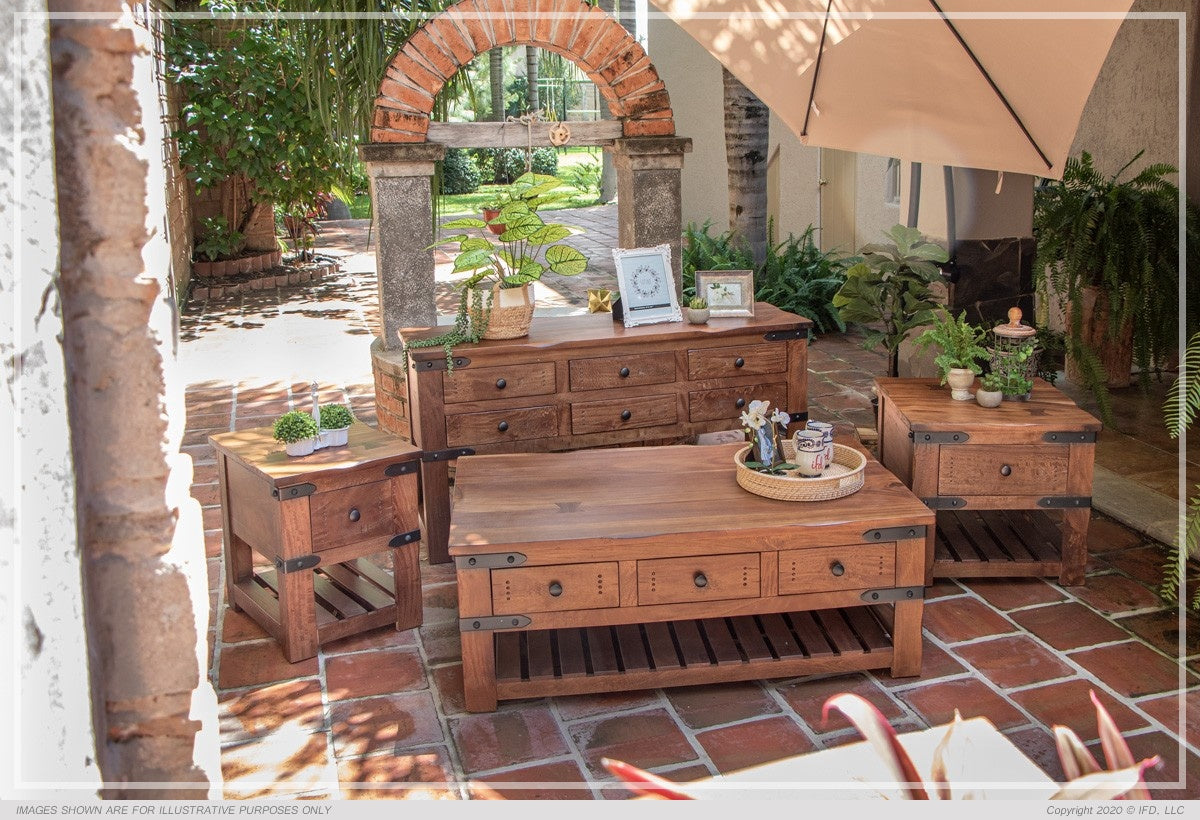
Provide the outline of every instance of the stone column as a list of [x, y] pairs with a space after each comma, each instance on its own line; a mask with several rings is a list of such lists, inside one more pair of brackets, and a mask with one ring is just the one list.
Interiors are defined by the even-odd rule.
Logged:
[[378, 233], [378, 280], [382, 343], [385, 349], [399, 349], [398, 331], [403, 327], [435, 326], [437, 313], [434, 298], [434, 269], [433, 252], [429, 247], [433, 241], [431, 180], [434, 172], [434, 161], [444, 158], [445, 146], [430, 143], [382, 144], [374, 143], [360, 147], [360, 155], [366, 164], [372, 187], [372, 196]]
[[686, 138], [670, 137], [635, 137], [615, 140], [612, 150], [618, 183], [618, 235], [621, 248], [647, 247], [669, 243], [677, 293], [681, 293], [682, 212], [681, 175], [684, 154], [691, 151], [692, 141]]

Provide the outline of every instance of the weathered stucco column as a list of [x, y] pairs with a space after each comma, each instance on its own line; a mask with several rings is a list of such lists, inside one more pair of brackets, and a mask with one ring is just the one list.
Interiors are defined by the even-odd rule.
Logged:
[[[57, 292], [61, 301], [72, 458], [77, 499], [78, 539], [89, 655], [78, 659], [75, 674], [89, 675], [97, 758], [108, 798], [202, 798], [220, 795], [215, 694], [206, 677], [209, 599], [202, 522], [198, 503], [190, 497], [192, 460], [180, 452], [186, 410], [175, 357], [176, 309], [168, 281], [170, 251], [165, 234], [166, 196], [162, 160], [162, 128], [153, 71], [155, 52], [150, 33], [122, 0], [51, 0], [50, 12], [94, 12], [96, 16], [53, 19], [49, 26], [60, 247]], [[34, 725], [25, 743], [38, 743]]]
[[382, 341], [385, 349], [399, 348], [397, 330], [406, 327], [430, 326], [436, 324], [433, 251], [428, 247], [433, 243], [431, 182], [434, 171], [434, 162], [444, 157], [445, 147], [436, 143], [383, 144], [376, 143], [362, 146], [359, 154], [367, 165], [378, 229], [378, 280]]
[[622, 248], [646, 247], [669, 243], [677, 293], [681, 292], [682, 211], [681, 178], [684, 154], [691, 151], [692, 141], [686, 138], [670, 137], [637, 137], [615, 140], [612, 150], [618, 181], [618, 237]]

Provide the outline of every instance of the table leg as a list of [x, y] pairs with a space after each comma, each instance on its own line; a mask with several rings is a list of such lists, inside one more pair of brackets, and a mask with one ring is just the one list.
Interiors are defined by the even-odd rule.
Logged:
[[233, 611], [240, 612], [241, 608], [236, 602], [233, 590], [238, 583], [249, 580], [253, 573], [253, 561], [251, 548], [246, 542], [233, 534], [231, 519], [231, 499], [229, 491], [225, 456], [219, 453], [217, 461], [220, 493], [222, 524], [222, 546], [224, 558], [226, 581], [226, 603]]
[[[316, 608], [312, 568], [286, 572], [277, 562], [276, 569], [281, 639], [285, 656], [291, 664], [317, 655], [319, 643], [316, 620]], [[311, 555], [313, 551], [309, 525], [310, 505], [307, 497], [280, 502], [281, 519], [281, 540], [280, 559], [284, 561]]]
[[468, 712], [492, 712], [498, 707], [496, 698], [494, 633], [489, 631], [463, 633], [461, 637], [465, 702]]
[[892, 677], [920, 676], [922, 661], [922, 633], [923, 599], [913, 601], [899, 601], [894, 604], [893, 643], [893, 662], [890, 670]]
[[423, 621], [423, 606], [419, 560], [419, 543], [412, 543], [391, 550], [392, 556], [396, 619], [396, 630], [405, 630], [420, 626]]
[[447, 563], [450, 559], [448, 552], [448, 540], [450, 520], [449, 479], [449, 465], [445, 462], [423, 462], [421, 466], [421, 476], [423, 523], [423, 539], [426, 543], [429, 564]]
[[1087, 534], [1091, 513], [1091, 508], [1063, 510], [1062, 517], [1061, 563], [1059, 581], [1061, 586], [1074, 586], [1084, 584], [1087, 559]]

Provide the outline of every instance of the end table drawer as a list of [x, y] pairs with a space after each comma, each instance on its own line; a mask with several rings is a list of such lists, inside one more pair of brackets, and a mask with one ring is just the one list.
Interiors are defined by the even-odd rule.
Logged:
[[314, 493], [309, 499], [310, 527], [313, 551], [320, 551], [372, 538], [395, 535], [399, 533], [393, 502], [393, 495], [388, 481], [379, 481], [331, 491]]
[[676, 370], [674, 354], [670, 352], [654, 353], [580, 359], [574, 359], [569, 362], [569, 390], [580, 391], [641, 385], [673, 383], [676, 379]]
[[760, 557], [758, 553], [700, 556], [693, 557], [646, 560], [637, 561], [638, 605], [648, 605], [751, 598], [760, 597]]
[[779, 552], [779, 594], [798, 594], [895, 586], [895, 543], [886, 543], [833, 547], [811, 548]]
[[533, 439], [555, 435], [557, 431], [557, 409], [551, 405], [471, 413], [451, 414], [446, 416], [446, 431], [448, 444], [452, 447], [475, 444], [484, 444], [518, 440]]
[[688, 351], [688, 375], [690, 380], [699, 380], [785, 372], [787, 361], [786, 349], [782, 345], [762, 343]]
[[754, 385], [703, 391], [693, 391], [688, 394], [689, 408], [689, 420], [693, 422], [712, 421], [727, 418], [733, 424], [753, 400], [767, 400], [771, 406], [786, 409], [788, 394], [786, 383], [776, 384]]
[[607, 432], [631, 428], [651, 427], [675, 424], [678, 419], [678, 401], [675, 395], [655, 395], [612, 400], [585, 402], [573, 402], [570, 408], [572, 434]]
[[570, 564], [556, 566], [501, 569], [491, 571], [493, 610], [496, 615], [517, 614], [615, 607], [619, 606], [619, 576], [617, 562]]
[[443, 385], [444, 401], [448, 403], [509, 398], [539, 395], [549, 395], [556, 392], [555, 369], [553, 363], [543, 362], [497, 367], [456, 369], [451, 375], [443, 374]]
[[940, 449], [938, 483], [938, 495], [964, 496], [977, 495], [1067, 495], [1069, 448], [1060, 445], [1030, 446], [964, 445], [960, 446], [943, 445]]

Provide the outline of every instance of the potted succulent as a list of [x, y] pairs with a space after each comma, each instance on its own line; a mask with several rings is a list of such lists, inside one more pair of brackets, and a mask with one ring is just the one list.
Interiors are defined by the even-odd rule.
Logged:
[[455, 234], [433, 244], [454, 244], [458, 251], [453, 272], [471, 274], [461, 285], [463, 302], [468, 302], [471, 321], [479, 323], [478, 336], [485, 339], [517, 338], [527, 334], [534, 307], [530, 286], [547, 272], [565, 276], [578, 275], [587, 269], [588, 259], [583, 253], [561, 242], [573, 233], [568, 226], [544, 222], [537, 212], [539, 207], [564, 196], [560, 193], [551, 193], [562, 182], [553, 176], [527, 173], [517, 179], [507, 190], [507, 200], [491, 220], [472, 217], [449, 221], [443, 227], [452, 230], [504, 227], [494, 241], [486, 236]]
[[339, 404], [325, 404], [319, 406], [320, 434], [320, 446], [339, 446], [348, 444], [348, 430], [354, 420], [353, 414], [347, 406]]
[[998, 374], [990, 373], [981, 378], [980, 386], [975, 395], [976, 402], [981, 406], [990, 408], [999, 406], [1003, 398], [1004, 381]]
[[982, 346], [986, 333], [983, 329], [967, 321], [965, 309], [956, 320], [947, 310], [934, 313], [934, 324], [924, 331], [915, 341], [916, 348], [923, 350], [932, 344], [940, 348], [941, 352], [934, 360], [939, 370], [941, 384], [950, 384], [952, 398], [956, 400], [971, 400], [969, 389], [977, 375], [983, 371], [980, 362], [988, 357], [987, 350]]
[[311, 454], [316, 447], [317, 424], [310, 414], [299, 411], [289, 411], [276, 419], [273, 428], [273, 438], [284, 443], [286, 452], [290, 456], [303, 456]]
[[686, 317], [689, 323], [694, 324], [703, 324], [707, 322], [710, 314], [708, 303], [704, 297], [696, 296], [692, 296], [688, 302], [686, 310]]
[[915, 329], [929, 323], [938, 305], [929, 286], [942, 278], [938, 265], [947, 262], [947, 252], [938, 245], [924, 241], [919, 230], [897, 224], [885, 234], [892, 242], [866, 245], [861, 250], [862, 260], [846, 270], [846, 280], [833, 298], [833, 304], [838, 310], [843, 321], [865, 325], [864, 349], [873, 350], [882, 343], [888, 354], [888, 376], [898, 376], [898, 350], [904, 339]]

